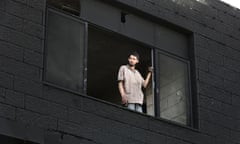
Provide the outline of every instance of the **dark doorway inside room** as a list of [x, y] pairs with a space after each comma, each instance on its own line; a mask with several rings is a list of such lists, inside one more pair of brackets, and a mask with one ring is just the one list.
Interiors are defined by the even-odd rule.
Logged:
[[[145, 79], [148, 66], [151, 66], [151, 48], [144, 45], [140, 43], [125, 37], [93, 26], [89, 26], [88, 35], [88, 62], [87, 90], [87, 94], [96, 98], [111, 102], [116, 104], [120, 104], [121, 98], [118, 89], [118, 85], [117, 78], [118, 70], [120, 66], [128, 63], [127, 59], [130, 52], [135, 51], [139, 52], [140, 58], [140, 62], [137, 66], [137, 68]], [[148, 95], [152, 96], [151, 83], [147, 89], [143, 91], [148, 91]], [[145, 103], [145, 109], [146, 107], [146, 101]]]

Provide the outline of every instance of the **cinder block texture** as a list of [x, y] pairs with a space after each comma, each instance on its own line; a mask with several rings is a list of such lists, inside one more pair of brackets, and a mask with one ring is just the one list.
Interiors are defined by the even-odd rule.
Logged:
[[[47, 144], [121, 144], [129, 143], [134, 144], [240, 144], [240, 24], [240, 10], [231, 7], [217, 0], [121, 0], [110, 1], [108, 0], [101, 1], [140, 15], [146, 20], [165, 21], [192, 33], [193, 39], [193, 46], [190, 50], [194, 53], [191, 57], [196, 79], [196, 90], [192, 96], [198, 99], [197, 105], [199, 126], [198, 128], [193, 128], [179, 125], [167, 121], [142, 114], [135, 113], [121, 107], [100, 101], [84, 95], [79, 95], [62, 90], [53, 86], [46, 85], [42, 80], [44, 69], [44, 55], [46, 0], [0, 0], [0, 114], [1, 122], [6, 122], [10, 125], [1, 128], [0, 134], [14, 136], [16, 131], [9, 131], [10, 127], [22, 134], [27, 128], [34, 127], [36, 131], [41, 131], [37, 137], [31, 136], [35, 142]], [[24, 139], [27, 137], [23, 136], [18, 138]]]

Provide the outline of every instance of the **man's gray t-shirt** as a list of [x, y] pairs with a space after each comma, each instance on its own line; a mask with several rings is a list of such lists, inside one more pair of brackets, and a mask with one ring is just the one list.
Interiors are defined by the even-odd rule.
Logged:
[[136, 70], [131, 70], [128, 65], [124, 65], [120, 67], [118, 74], [118, 81], [123, 81], [125, 93], [128, 101], [128, 103], [135, 103], [142, 104], [143, 102], [143, 98], [144, 96], [142, 90], [142, 86], [144, 82], [144, 80], [140, 73]]

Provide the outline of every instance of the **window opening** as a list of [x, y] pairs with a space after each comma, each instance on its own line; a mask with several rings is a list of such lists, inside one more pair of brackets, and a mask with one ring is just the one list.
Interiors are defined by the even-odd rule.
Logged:
[[[47, 57], [45, 76], [47, 81], [68, 89], [87, 94], [96, 98], [117, 104], [121, 104], [121, 97], [118, 90], [117, 74], [120, 66], [128, 63], [127, 59], [130, 52], [137, 51], [140, 55], [140, 62], [136, 67], [145, 79], [149, 65], [151, 66], [154, 59], [155, 64], [153, 66], [155, 70], [154, 79], [150, 82], [148, 87], [144, 91], [144, 100], [143, 111], [148, 114], [186, 125], [190, 124], [192, 114], [190, 98], [191, 94], [189, 85], [190, 79], [190, 65], [188, 60], [188, 39], [186, 35], [171, 31], [161, 27], [157, 32], [157, 37], [163, 37], [169, 40], [158, 41], [160, 47], [154, 49], [140, 42], [91, 24], [89, 28], [87, 23], [75, 18], [60, 13], [53, 10], [48, 10], [47, 26], [46, 49], [46, 59]], [[172, 38], [180, 42], [169, 44]], [[171, 54], [170, 50], [175, 52]], [[176, 53], [181, 50], [181, 53]]]
[[[136, 67], [145, 79], [148, 68], [151, 64], [151, 48], [147, 47], [125, 37], [105, 31], [93, 26], [89, 26], [88, 35], [89, 36], [88, 41], [88, 63], [87, 65], [88, 69], [87, 80], [88, 78], [87, 87], [87, 94], [91, 96], [117, 104], [121, 104], [121, 97], [118, 90], [118, 86], [117, 77], [118, 71], [121, 65], [127, 64], [128, 54], [133, 51], [137, 51], [140, 56], [140, 62]], [[150, 84], [146, 90], [144, 90], [145, 94], [145, 98], [148, 97], [152, 97], [152, 88]], [[146, 102], [150, 102], [150, 99], [145, 99], [144, 106], [144, 110], [146, 113]], [[148, 110], [149, 114], [151, 112]], [[147, 106], [150, 107], [150, 105]]]

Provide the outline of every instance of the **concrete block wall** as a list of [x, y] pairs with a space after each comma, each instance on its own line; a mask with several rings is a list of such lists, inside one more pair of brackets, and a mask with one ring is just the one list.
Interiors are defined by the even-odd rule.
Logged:
[[194, 40], [194, 61], [196, 72], [195, 74], [197, 87], [196, 92], [193, 96], [197, 96], [198, 100], [199, 129], [188, 128], [149, 116], [135, 113], [114, 105], [87, 97], [83, 95], [78, 95], [46, 85], [42, 81], [43, 72], [45, 17], [46, 0], [0, 0], [0, 128], [0, 134], [23, 139], [43, 144], [73, 144], [77, 143], [86, 144], [112, 143], [153, 144], [240, 144], [240, 47], [240, 11], [229, 6], [217, 0], [203, 0], [199, 1], [189, 0], [121, 0], [111, 1], [112, 4], [119, 3], [126, 7], [138, 10], [156, 19], [161, 19], [193, 32]]

